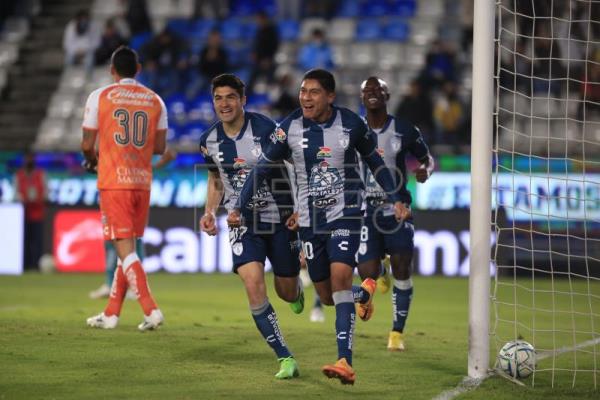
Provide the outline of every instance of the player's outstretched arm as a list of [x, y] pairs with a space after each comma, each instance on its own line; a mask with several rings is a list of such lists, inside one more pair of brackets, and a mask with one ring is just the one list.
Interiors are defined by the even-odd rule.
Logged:
[[167, 165], [177, 157], [177, 152], [174, 150], [168, 147], [167, 146], [164, 152], [160, 158], [153, 167], [154, 169], [158, 169], [162, 168]]
[[161, 155], [164, 154], [166, 147], [166, 136], [167, 130], [165, 129], [160, 129], [156, 131], [156, 133], [154, 145], [153, 154], [157, 155]]
[[241, 216], [251, 211], [244, 206], [249, 203], [252, 198], [256, 188], [267, 178], [272, 167], [272, 162], [268, 160], [263, 156], [261, 157], [248, 176], [241, 190], [235, 206], [237, 213], [234, 213], [228, 217], [228, 224], [231, 226], [239, 226], [241, 223]]
[[417, 182], [422, 183], [426, 182], [433, 172], [435, 165], [435, 163], [433, 158], [429, 153], [424, 160], [421, 160], [422, 162], [420, 166], [416, 169], [414, 171]]

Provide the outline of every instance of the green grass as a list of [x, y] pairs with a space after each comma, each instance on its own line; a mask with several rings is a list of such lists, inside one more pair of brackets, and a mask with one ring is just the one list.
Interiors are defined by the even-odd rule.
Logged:
[[[333, 308], [326, 309], [327, 321], [323, 324], [312, 324], [308, 320], [313, 288], [307, 290], [307, 311], [297, 316], [269, 290], [287, 342], [299, 362], [301, 375], [299, 379], [281, 382], [272, 378], [278, 367], [274, 355], [257, 332], [250, 315], [241, 283], [235, 275], [176, 275], [156, 274], [149, 277], [153, 292], [166, 317], [166, 325], [156, 332], [140, 333], [135, 327], [141, 320], [141, 312], [136, 302], [126, 301], [118, 329], [111, 331], [94, 330], [85, 326], [85, 318], [102, 310], [106, 302], [88, 299], [87, 293], [101, 282], [102, 277], [89, 275], [46, 275], [28, 274], [21, 277], [0, 277], [0, 399], [211, 399], [216, 398], [243, 399], [333, 399], [355, 397], [366, 399], [431, 399], [443, 391], [454, 388], [466, 374], [468, 329], [467, 324], [467, 281], [462, 279], [415, 278], [415, 296], [406, 332], [408, 352], [390, 354], [385, 348], [391, 321], [390, 294], [376, 296], [376, 315], [367, 323], [358, 320], [356, 330], [354, 364], [358, 379], [354, 387], [343, 386], [321, 375], [320, 367], [336, 359]], [[599, 399], [600, 390], [593, 390], [589, 380], [579, 381], [575, 390], [570, 389], [572, 374], [565, 374], [555, 389], [549, 388], [549, 379], [536, 376], [536, 387], [522, 388], [500, 378], [490, 378], [478, 388], [458, 398], [463, 399], [511, 399], [518, 396], [529, 399]], [[577, 358], [580, 366], [591, 365], [594, 357], [585, 354]]]

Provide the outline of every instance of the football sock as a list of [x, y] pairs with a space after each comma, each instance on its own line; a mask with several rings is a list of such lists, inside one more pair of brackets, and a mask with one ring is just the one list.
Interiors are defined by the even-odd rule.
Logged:
[[356, 314], [353, 294], [351, 290], [336, 291], [332, 295], [335, 306], [336, 314], [336, 322], [335, 322], [338, 351], [338, 359], [345, 357], [349, 365], [352, 365], [352, 354], [353, 336]]
[[114, 271], [114, 276], [109, 297], [109, 301], [104, 311], [105, 316], [110, 316], [114, 315], [119, 316], [122, 308], [124, 298], [126, 294], [128, 285], [127, 279], [124, 274], [120, 262]]
[[358, 285], [353, 285], [352, 288], [352, 292], [354, 300], [354, 302], [363, 304], [367, 302], [370, 298], [370, 296], [369, 292], [365, 290], [365, 289]]
[[291, 354], [287, 347], [279, 326], [276, 314], [267, 298], [263, 304], [255, 308], [251, 308], [252, 315], [258, 329], [266, 341], [276, 354], [278, 358], [285, 358], [291, 356]]
[[147, 282], [147, 278], [142, 266], [139, 258], [136, 253], [130, 253], [123, 261], [123, 265], [129, 286], [136, 295], [145, 315], [148, 316], [157, 306], [150, 292]]
[[392, 296], [393, 316], [394, 314], [393, 323], [393, 331], [403, 332], [413, 294], [413, 288], [412, 279], [410, 278], [407, 280], [394, 280], [394, 284]]
[[120, 264], [120, 260], [118, 259], [116, 251], [112, 243], [107, 241], [104, 246], [105, 252], [105, 264], [106, 282], [109, 287], [113, 287], [112, 286], [113, 281], [118, 264]]
[[322, 308], [322, 304], [319, 296], [315, 292], [315, 298], [313, 308]]

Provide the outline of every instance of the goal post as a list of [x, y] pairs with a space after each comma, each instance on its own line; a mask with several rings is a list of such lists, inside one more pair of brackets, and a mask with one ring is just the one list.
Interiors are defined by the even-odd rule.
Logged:
[[490, 288], [490, 279], [491, 199], [493, 119], [494, 96], [493, 83], [495, 3], [490, 0], [475, 0], [474, 9], [473, 52], [472, 126], [471, 153], [471, 195], [470, 226], [470, 263], [469, 286], [469, 337], [468, 374], [470, 378], [481, 379], [487, 375], [489, 366]]

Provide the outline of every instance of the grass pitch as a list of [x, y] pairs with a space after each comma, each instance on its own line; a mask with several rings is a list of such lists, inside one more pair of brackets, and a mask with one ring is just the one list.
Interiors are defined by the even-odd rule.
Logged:
[[[260, 336], [249, 313], [243, 288], [236, 275], [150, 275], [150, 285], [166, 319], [166, 324], [155, 332], [139, 333], [136, 327], [142, 317], [138, 303], [126, 301], [118, 328], [112, 331], [94, 330], [85, 326], [85, 319], [103, 310], [106, 301], [89, 299], [86, 294], [101, 283], [103, 277], [90, 275], [48, 275], [28, 274], [21, 277], [0, 277], [0, 399], [220, 399], [339, 399], [351, 397], [366, 399], [430, 399], [456, 386], [466, 374], [468, 329], [467, 324], [468, 280], [441, 278], [415, 278], [415, 294], [406, 330], [407, 352], [390, 354], [386, 349], [387, 335], [391, 325], [390, 293], [375, 295], [376, 313], [368, 324], [359, 320], [356, 326], [354, 364], [358, 379], [353, 387], [340, 385], [337, 380], [329, 380], [320, 373], [320, 366], [336, 361], [334, 310], [327, 307], [325, 324], [310, 323], [308, 319], [314, 289], [307, 288], [307, 306], [304, 314], [296, 315], [270, 290], [271, 300], [277, 312], [284, 335], [300, 366], [301, 378], [288, 381], [276, 381], [273, 376], [278, 369], [275, 356]], [[486, 380], [479, 388], [457, 397], [461, 399], [511, 399], [517, 397], [532, 399], [599, 399], [600, 390], [594, 390], [590, 379], [578, 382], [575, 389], [570, 389], [572, 375], [566, 376], [553, 390], [547, 386], [548, 380], [536, 375], [536, 386], [523, 388], [497, 377]], [[596, 346], [596, 354], [578, 358], [578, 365], [592, 368], [594, 361], [599, 362], [600, 346]]]

